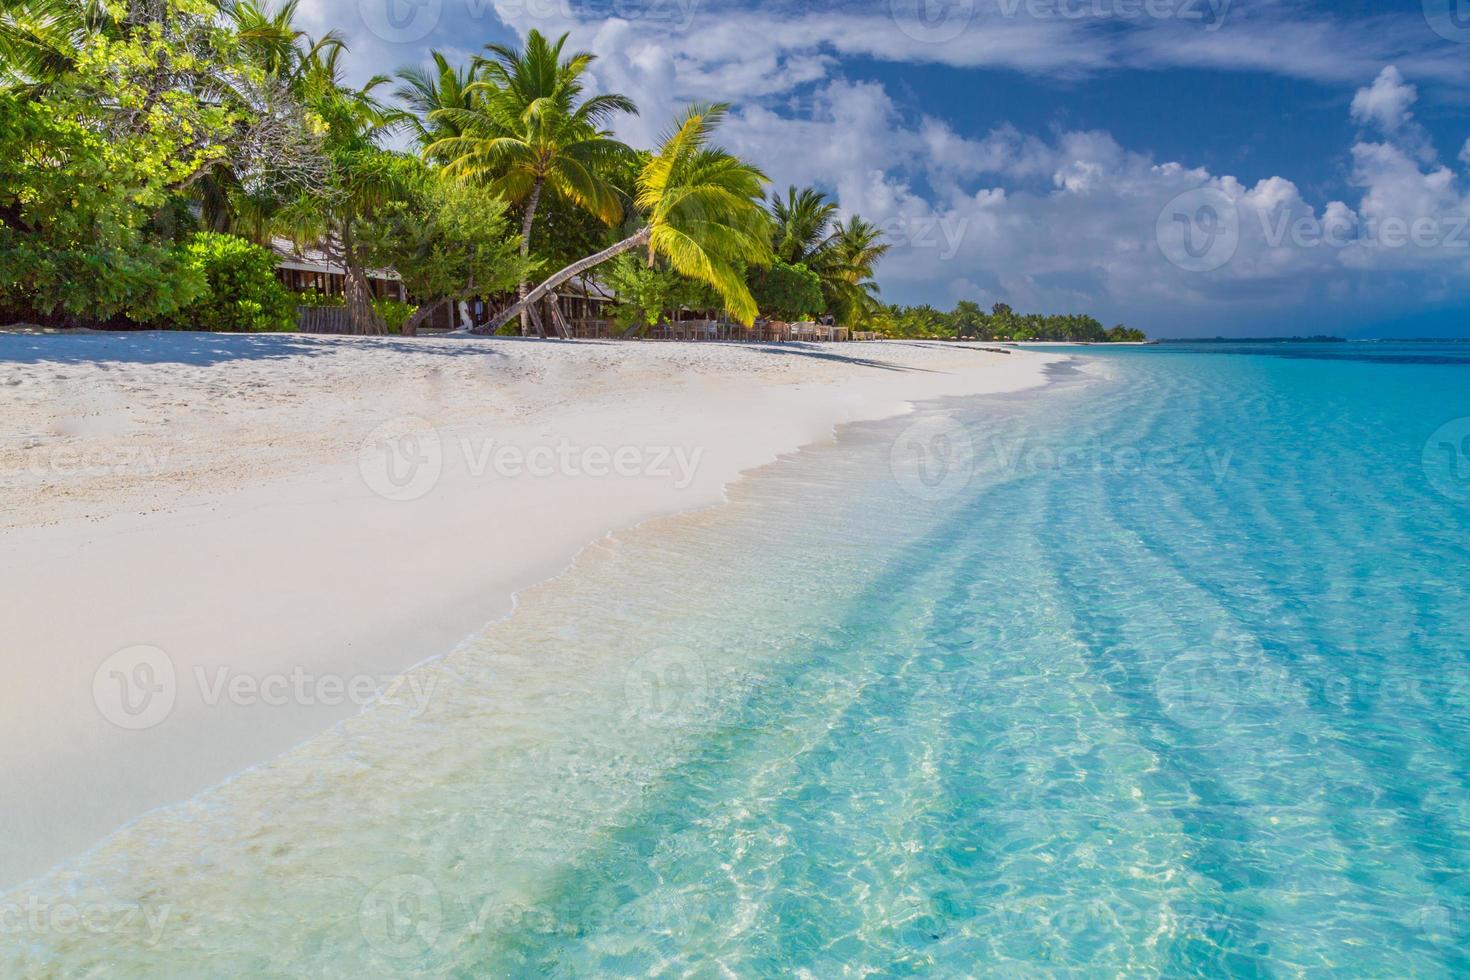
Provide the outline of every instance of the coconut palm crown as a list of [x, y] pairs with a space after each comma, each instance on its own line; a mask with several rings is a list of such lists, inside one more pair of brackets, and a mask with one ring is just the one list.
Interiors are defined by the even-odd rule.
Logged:
[[710, 143], [712, 134], [728, 112], [727, 104], [691, 105], [638, 174], [636, 205], [644, 220], [638, 231], [608, 248], [568, 265], [484, 327], [491, 333], [568, 280], [616, 256], [637, 249], [645, 250], [650, 264], [662, 257], [678, 273], [713, 287], [733, 316], [748, 326], [759, 312], [744, 279], [744, 268], [771, 262], [770, 223], [762, 204], [766, 177], [760, 170]]

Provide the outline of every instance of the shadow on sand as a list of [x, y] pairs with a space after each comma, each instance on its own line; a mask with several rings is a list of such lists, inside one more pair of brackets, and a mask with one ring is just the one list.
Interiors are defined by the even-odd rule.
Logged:
[[174, 364], [205, 366], [244, 360], [271, 360], [329, 354], [346, 344], [365, 345], [394, 352], [451, 357], [503, 357], [504, 353], [491, 346], [472, 342], [461, 345], [425, 343], [411, 338], [387, 337], [346, 337], [294, 334], [234, 334], [178, 331], [98, 332], [0, 332], [0, 364], [126, 364]]

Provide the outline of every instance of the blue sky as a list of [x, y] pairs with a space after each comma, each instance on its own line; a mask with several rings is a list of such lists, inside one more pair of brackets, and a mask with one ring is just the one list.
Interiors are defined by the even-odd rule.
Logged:
[[886, 299], [948, 307], [961, 298], [1045, 312], [1085, 311], [1163, 336], [1334, 333], [1350, 336], [1470, 334], [1470, 0], [1313, 3], [1261, 0], [903, 0], [755, 5], [703, 0], [305, 0], [302, 19], [315, 32], [335, 27], [347, 36], [359, 77], [422, 61], [433, 48], [465, 60], [488, 41], [515, 41], [530, 29], [572, 34], [575, 46], [597, 53], [596, 83], [634, 97], [644, 112], [617, 125], [624, 139], [647, 146], [686, 100], [720, 98], [735, 103], [723, 142], [762, 165], [777, 186], [814, 182], [887, 230], [896, 247], [879, 271]]

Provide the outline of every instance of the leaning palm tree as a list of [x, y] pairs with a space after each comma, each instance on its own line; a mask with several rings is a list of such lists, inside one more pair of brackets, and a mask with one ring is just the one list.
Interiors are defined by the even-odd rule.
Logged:
[[712, 133], [728, 111], [728, 105], [691, 105], [637, 176], [636, 206], [644, 217], [643, 225], [632, 235], [557, 272], [481, 329], [492, 333], [539, 302], [565, 282], [621, 254], [645, 248], [650, 265], [661, 257], [679, 274], [712, 286], [731, 314], [748, 326], [759, 312], [744, 280], [743, 267], [771, 262], [769, 219], [761, 204], [766, 177], [759, 169], [708, 143]]
[[[616, 112], [637, 113], [634, 102], [620, 94], [599, 94], [583, 99], [582, 76], [596, 57], [583, 51], [562, 58], [567, 34], [552, 43], [537, 30], [530, 31], [524, 50], [500, 45], [486, 46], [493, 57], [479, 61], [480, 80], [467, 86], [467, 92], [476, 97], [470, 107], [443, 107], [429, 114], [430, 122], [456, 130], [460, 134], [439, 139], [424, 149], [425, 157], [446, 159], [445, 173], [487, 182], [494, 191], [522, 208], [521, 254], [528, 257], [534, 222], [543, 193], [548, 191], [570, 201], [612, 226], [622, 220], [622, 203], [612, 184], [604, 175], [611, 163], [631, 151], [602, 127]], [[521, 282], [517, 296], [524, 300], [529, 284]], [[522, 332], [528, 329], [528, 318], [522, 317]]]

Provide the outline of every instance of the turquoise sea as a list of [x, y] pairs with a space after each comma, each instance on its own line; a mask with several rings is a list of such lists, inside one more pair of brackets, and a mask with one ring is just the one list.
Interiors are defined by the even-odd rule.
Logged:
[[644, 526], [590, 550], [566, 576], [523, 597], [516, 615], [415, 674], [434, 691], [424, 714], [387, 704], [186, 805], [150, 815], [63, 870], [1, 898], [0, 976], [839, 976], [884, 975], [1452, 976], [1470, 974], [1470, 345], [1353, 343], [1082, 348], [1044, 391], [927, 405], [905, 418], [847, 428], [837, 442], [781, 461], [735, 488], [729, 506]]

